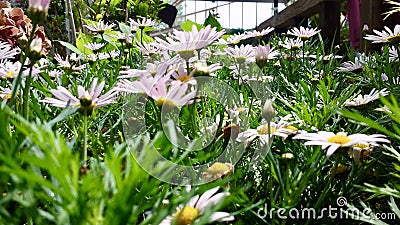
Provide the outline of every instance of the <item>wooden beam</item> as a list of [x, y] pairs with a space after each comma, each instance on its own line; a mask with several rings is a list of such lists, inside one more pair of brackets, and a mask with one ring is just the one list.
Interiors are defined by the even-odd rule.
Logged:
[[268, 27], [283, 28], [294, 26], [296, 18], [303, 17], [307, 18], [319, 12], [318, 7], [321, 4], [325, 2], [339, 2], [342, 0], [298, 0], [274, 16], [260, 24], [256, 29], [260, 30], [264, 29]]
[[[274, 0], [195, 0], [199, 2], [200, 1], [211, 1], [215, 2], [213, 1], [224, 2], [251, 2], [268, 3], [274, 3]], [[286, 3], [286, 0], [278, 0], [279, 3]], [[192, 1], [196, 1], [194, 0], [189, 0]]]

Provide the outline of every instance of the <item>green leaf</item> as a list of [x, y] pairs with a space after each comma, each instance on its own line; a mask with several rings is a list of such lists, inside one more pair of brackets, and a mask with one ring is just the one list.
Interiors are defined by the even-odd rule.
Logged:
[[204, 28], [204, 26], [195, 22], [191, 21], [192, 20], [188, 20], [182, 24], [181, 25], [182, 30], [188, 32], [190, 32], [192, 29], [193, 25], [195, 25], [199, 31], [202, 28]]
[[58, 41], [59, 43], [72, 51], [79, 55], [80, 55], [84, 54], [77, 48], [73, 45], [69, 43], [62, 41]]
[[80, 31], [76, 41], [76, 45], [78, 49], [86, 55], [92, 54], [93, 52], [85, 47], [84, 45], [88, 43], [93, 42], [93, 40], [91, 36], [85, 34]]
[[122, 33], [127, 34], [131, 34], [131, 30], [130, 26], [129, 26], [124, 23], [120, 22], [119, 25], [119, 27]]
[[142, 31], [138, 31], [137, 33], [136, 31], [136, 38], [138, 41], [139, 42], [143, 41], [143, 43], [147, 43], [154, 42], [154, 39], [150, 36], [145, 33], [147, 32], [143, 32], [143, 39], [141, 39], [142, 37], [141, 38], [142, 34]]
[[219, 31], [223, 30], [222, 26], [221, 25], [215, 17], [210, 13], [209, 12], [209, 16], [206, 19], [204, 23], [204, 26], [210, 25], [211, 27], [215, 27], [217, 31]]
[[122, 2], [122, 0], [111, 0], [109, 3], [109, 7], [111, 8], [115, 8], [116, 6]]
[[376, 121], [369, 118], [365, 117], [359, 113], [354, 111], [352, 112], [345, 110], [343, 110], [339, 113], [343, 116], [354, 120], [360, 123], [361, 124], [368, 126], [384, 133], [389, 136], [399, 139], [400, 139], [400, 136], [388, 130], [376, 122]]

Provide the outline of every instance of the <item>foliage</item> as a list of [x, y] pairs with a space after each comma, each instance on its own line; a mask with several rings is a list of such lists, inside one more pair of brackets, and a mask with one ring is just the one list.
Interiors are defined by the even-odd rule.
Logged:
[[[290, 49], [281, 45], [292, 38], [287, 35], [271, 35], [267, 42], [254, 37], [253, 46], [270, 44], [277, 55], [268, 59], [261, 69], [254, 62], [254, 57], [243, 58], [230, 56], [226, 50], [235, 44], [213, 44], [193, 52], [194, 57], [185, 62], [179, 55], [183, 52], [163, 51], [142, 51], [139, 46], [158, 41], [151, 28], [140, 28], [133, 34], [122, 12], [126, 8], [130, 18], [142, 16], [147, 12], [153, 19], [161, 1], [113, 1], [78, 2], [74, 14], [78, 23], [91, 25], [102, 19], [108, 24], [115, 23], [115, 27], [99, 32], [79, 31], [75, 44], [61, 39], [56, 43], [73, 52], [68, 57], [51, 55], [39, 62], [40, 73], [19, 78], [0, 79], [2, 102], [0, 112], [0, 224], [160, 224], [168, 215], [175, 219], [179, 213], [178, 208], [188, 204], [212, 188], [219, 187], [218, 197], [224, 192], [230, 192], [222, 200], [208, 206], [197, 219], [196, 224], [207, 224], [213, 213], [223, 211], [236, 218], [225, 224], [327, 224], [348, 222], [391, 223], [365, 217], [340, 219], [327, 215], [326, 208], [339, 206], [339, 198], [347, 198], [347, 207], [360, 209], [369, 207], [375, 213], [392, 212], [398, 216], [400, 157], [398, 147], [400, 139], [399, 76], [399, 61], [387, 45], [380, 53], [362, 54], [348, 48], [340, 58], [336, 48], [326, 49], [320, 35], [301, 41], [302, 47]], [[331, 157], [327, 157], [326, 147], [306, 145], [294, 137], [302, 132], [313, 133], [317, 131], [344, 132], [351, 134], [385, 134], [390, 141], [387, 145], [374, 144], [357, 160], [347, 152], [354, 147], [338, 149]], [[177, 77], [169, 79], [166, 90], [177, 82], [182, 85], [175, 93], [197, 91], [194, 98], [182, 105], [168, 105], [169, 96], [155, 97], [156, 88], [132, 94], [121, 91], [123, 84], [121, 75], [137, 72], [145, 74], [124, 81], [142, 84], [156, 76], [163, 77], [180, 72], [184, 74], [182, 78], [195, 80], [197, 84], [184, 86]], [[275, 135], [268, 144], [260, 146], [260, 137], [246, 143], [238, 141], [237, 134], [253, 129], [259, 137], [265, 130], [255, 130], [266, 123], [261, 117], [266, 99], [274, 99], [273, 105], [277, 116], [271, 121], [277, 123], [287, 119], [285, 127], [294, 131], [283, 138]], [[97, 108], [97, 97], [87, 96], [95, 80], [104, 83], [100, 95], [115, 91], [116, 96], [111, 103]], [[390, 90], [391, 96], [353, 106], [349, 103], [360, 94], [367, 95], [373, 88]], [[197, 32], [213, 27], [221, 29], [219, 23], [211, 15], [204, 26], [187, 20], [181, 27], [183, 31], [190, 32], [196, 27], [190, 38], [194, 39]], [[315, 220], [288, 217], [291, 209], [312, 209], [322, 213], [322, 218]], [[67, 96], [55, 91], [58, 87], [63, 87], [77, 97], [78, 103], [68, 95], [65, 108], [58, 108], [44, 99]], [[212, 173], [210, 169], [216, 161], [233, 167], [221, 174]], [[361, 61], [362, 70], [343, 69], [343, 63]], [[11, 96], [5, 89], [16, 90], [16, 96]], [[32, 69], [36, 60], [21, 69]], [[89, 49], [88, 44], [97, 44], [102, 47]], [[210, 72], [211, 66], [219, 66], [218, 70]], [[49, 18], [60, 20], [57, 13]], [[164, 71], [162, 63], [170, 63]], [[205, 40], [187, 40], [197, 43]], [[223, 39], [228, 43], [230, 34]], [[384, 111], [374, 110], [385, 106]]]

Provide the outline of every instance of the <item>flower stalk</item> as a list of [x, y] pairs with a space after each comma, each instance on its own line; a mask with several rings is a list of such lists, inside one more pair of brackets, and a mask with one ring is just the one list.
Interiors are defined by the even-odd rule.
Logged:
[[[26, 54], [21, 54], [21, 67], [18, 74], [17, 78], [13, 81], [13, 85], [11, 97], [10, 101], [11, 105], [16, 103], [15, 102], [16, 95], [19, 89], [21, 82], [23, 74], [23, 66], [24, 66], [27, 59], [27, 54], [25, 53]], [[34, 35], [32, 34], [31, 34], [29, 38], [28, 42], [26, 46], [30, 46], [31, 42], [32, 43]], [[36, 29], [38, 24], [37, 22], [33, 21], [33, 27], [32, 29], [33, 33]], [[29, 51], [29, 49], [26, 49], [26, 51]], [[30, 70], [30, 74], [31, 73], [32, 70]], [[30, 76], [32, 75], [28, 75]]]

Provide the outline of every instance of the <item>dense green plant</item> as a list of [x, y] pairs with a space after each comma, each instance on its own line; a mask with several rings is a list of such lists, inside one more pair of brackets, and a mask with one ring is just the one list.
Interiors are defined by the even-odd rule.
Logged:
[[[58, 39], [58, 43], [77, 55], [75, 59], [57, 55], [49, 56], [39, 73], [30, 77], [29, 86], [23, 77], [14, 99], [3, 93], [3, 88], [13, 89], [12, 82], [6, 79], [0, 80], [3, 101], [0, 110], [0, 224], [159, 224], [168, 216], [177, 219], [182, 211], [176, 210], [216, 186], [230, 194], [204, 210], [195, 224], [206, 224], [213, 213], [221, 210], [236, 218], [226, 224], [326, 224], [347, 222], [359, 224], [357, 220], [330, 217], [326, 213], [319, 220], [283, 219], [279, 215], [288, 216], [291, 209], [313, 209], [320, 212], [327, 208], [340, 206], [338, 200], [344, 197], [350, 205], [360, 208], [370, 207], [373, 212], [398, 212], [400, 157], [397, 146], [400, 138], [398, 96], [398, 58], [393, 60], [389, 48], [385, 47], [382, 52], [365, 55], [348, 49], [343, 57], [333, 57], [339, 52], [334, 48], [327, 50], [320, 35], [301, 41], [298, 48], [284, 48], [283, 43], [291, 38], [286, 35], [273, 35], [267, 42], [256, 38], [252, 42], [255, 46], [268, 44], [277, 51], [277, 56], [267, 60], [264, 66], [243, 62], [243, 58], [231, 56], [224, 51], [236, 43], [207, 46], [189, 61], [183, 61], [164, 72], [160, 69], [163, 62], [178, 59], [181, 52], [168, 52], [164, 55], [139, 50], [138, 46], [158, 40], [150, 35], [151, 28], [140, 28], [133, 32], [118, 10], [128, 6], [130, 18], [148, 11], [153, 18], [158, 1], [96, 1], [90, 5], [82, 0], [76, 10], [83, 25], [96, 26], [102, 18], [106, 24], [114, 23], [115, 27], [99, 32], [79, 32], [75, 44]], [[153, 64], [161, 75], [178, 71], [186, 75], [195, 74], [197, 84], [186, 89], [198, 91], [190, 104], [171, 105], [166, 96], [157, 99], [148, 93], [156, 90], [135, 94], [118, 93], [118, 98], [101, 107], [96, 107], [97, 101], [89, 93], [94, 82], [103, 85], [100, 95], [122, 89], [121, 76], [133, 71], [147, 72], [153, 77]], [[383, 133], [391, 140], [390, 144], [376, 146], [360, 158], [350, 157], [346, 148], [340, 148], [331, 156], [320, 146], [308, 146], [293, 136], [302, 132], [313, 133], [317, 131], [371, 134]], [[284, 127], [295, 132], [283, 137], [275, 136], [268, 140], [269, 144], [261, 145], [261, 137], [248, 142], [238, 142], [237, 134], [252, 129], [260, 136], [266, 132], [264, 101], [274, 99], [273, 107], [276, 111], [267, 125], [271, 134], [271, 123], [279, 123], [285, 118], [290, 118]], [[380, 90], [386, 88], [392, 95], [379, 101], [363, 102], [354, 106], [348, 103], [360, 94], [368, 94], [373, 88]], [[50, 100], [59, 86], [78, 98], [68, 97], [64, 109], [55, 107]], [[222, 176], [211, 172], [212, 164], [221, 156], [226, 156], [220, 163], [234, 163]], [[344, 62], [361, 60], [362, 70], [343, 69]], [[185, 31], [200, 30], [206, 27], [189, 21], [180, 26]], [[207, 67], [218, 62], [221, 68], [212, 73], [201, 67], [202, 59]], [[218, 27], [218, 23], [211, 18], [206, 22]], [[386, 105], [386, 112], [373, 110]], [[373, 223], [378, 221], [361, 217], [363, 221]], [[207, 176], [218, 176], [215, 180], [207, 180]], [[185, 185], [196, 183], [202, 185], [193, 185], [190, 190]], [[203, 81], [200, 75], [212, 75]], [[130, 81], [139, 82], [141, 78], [131, 78]], [[277, 208], [287, 210], [282, 215]], [[87, 44], [98, 44], [98, 49]], [[54, 75], [58, 70], [62, 75]]]

